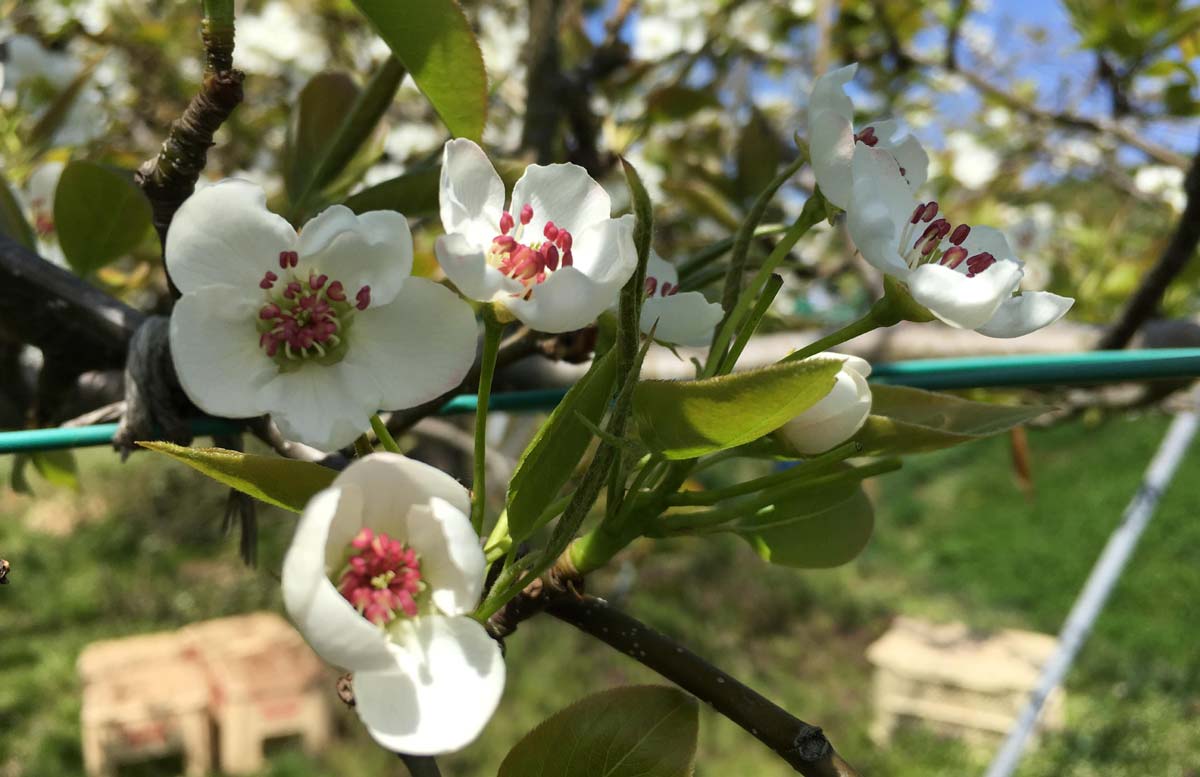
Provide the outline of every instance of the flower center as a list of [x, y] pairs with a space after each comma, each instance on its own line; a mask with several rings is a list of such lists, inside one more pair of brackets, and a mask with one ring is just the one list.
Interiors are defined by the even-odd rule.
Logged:
[[663, 298], [677, 294], [680, 288], [678, 284], [673, 285], [665, 281], [661, 283], [653, 276], [647, 276], [645, 280], [645, 293], [647, 298], [655, 297], [656, 292]]
[[501, 216], [498, 225], [500, 233], [493, 240], [487, 252], [487, 262], [507, 276], [519, 281], [530, 290], [525, 293], [526, 299], [531, 293], [531, 287], [543, 282], [549, 274], [562, 267], [568, 267], [573, 265], [572, 249], [573, 237], [567, 230], [558, 228], [552, 221], [548, 221], [543, 228], [543, 241], [523, 242], [525, 229], [535, 215], [532, 206], [526, 204], [521, 208], [518, 224], [510, 212], [505, 211]]
[[377, 533], [363, 527], [350, 544], [352, 551], [338, 583], [338, 591], [370, 622], [382, 626], [402, 616], [413, 617], [419, 613], [417, 599], [427, 586], [422, 580], [419, 559], [413, 549], [381, 532]]
[[340, 361], [344, 354], [347, 329], [356, 311], [366, 310], [370, 303], [370, 287], [365, 285], [358, 290], [353, 303], [348, 301], [343, 283], [311, 270], [306, 277], [297, 273], [298, 255], [295, 251], [284, 251], [279, 254], [279, 263], [283, 276], [268, 270], [258, 285], [264, 290], [266, 299], [258, 314], [259, 346], [285, 370], [294, 369], [307, 361], [330, 364]]
[[[968, 250], [961, 245], [970, 233], [970, 226], [963, 224], [954, 227], [944, 218], [936, 218], [938, 211], [938, 202], [932, 201], [917, 206], [901, 234], [898, 251], [911, 269], [920, 264], [937, 263], [956, 270], [965, 260], [967, 277], [978, 275], [994, 264], [997, 259], [987, 251], [968, 256]], [[941, 243], [948, 237], [951, 244], [949, 248], [942, 250]], [[926, 224], [914, 241], [913, 238], [921, 224]]]

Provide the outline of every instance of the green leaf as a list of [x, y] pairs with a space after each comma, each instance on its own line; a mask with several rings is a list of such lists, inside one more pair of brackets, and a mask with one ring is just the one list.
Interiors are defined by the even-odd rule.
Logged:
[[843, 481], [818, 491], [808, 491], [760, 511], [734, 530], [751, 544], [763, 559], [773, 564], [806, 569], [832, 568], [848, 562], [857, 556], [865, 547], [872, 533], [874, 521], [872, 506], [858, 481]]
[[70, 114], [70, 109], [92, 76], [93, 65], [88, 65], [82, 69], [76, 77], [62, 91], [57, 94], [29, 132], [28, 140], [30, 147], [39, 148], [51, 145], [56, 134]]
[[14, 240], [31, 250], [36, 250], [36, 240], [34, 232], [25, 217], [20, 203], [4, 178], [0, 176], [0, 233]]
[[53, 485], [78, 490], [78, 470], [74, 455], [70, 450], [49, 450], [30, 453], [28, 458], [40, 476]]
[[660, 452], [668, 459], [687, 459], [739, 446], [769, 434], [800, 413], [812, 406], [829, 393], [841, 364], [839, 360], [812, 359], [779, 364], [755, 370], [693, 381], [644, 381], [634, 391], [634, 412], [642, 439], [650, 449]]
[[149, 203], [127, 174], [89, 161], [76, 160], [67, 164], [59, 180], [54, 199], [54, 218], [60, 244], [69, 263], [80, 275], [87, 275], [128, 253], [142, 242], [151, 227], [151, 209]]
[[863, 455], [897, 455], [937, 450], [1003, 432], [1038, 417], [1051, 409], [1045, 406], [1011, 406], [971, 401], [952, 395], [899, 386], [872, 385], [872, 414], [862, 429], [854, 438], [864, 446]]
[[467, 19], [458, 3], [453, 0], [352, 0], [371, 22], [395, 55], [405, 66], [452, 134], [479, 141], [485, 124], [487, 108], [487, 77], [481, 51]]
[[440, 165], [433, 165], [412, 171], [362, 190], [347, 199], [344, 204], [356, 213], [374, 210], [394, 210], [409, 216], [437, 213], [439, 204]]
[[351, 76], [343, 72], [323, 72], [312, 77], [300, 92], [289, 129], [288, 141], [284, 153], [284, 175], [286, 188], [291, 202], [298, 204], [314, 182], [323, 159], [330, 151], [337, 137], [359, 98], [359, 88]]
[[593, 436], [591, 430], [580, 419], [580, 415], [596, 425], [603, 416], [612, 394], [617, 365], [615, 349], [611, 349], [592, 364], [587, 374], [569, 390], [530, 443], [513, 473], [507, 496], [507, 510], [510, 533], [514, 543], [524, 540], [540, 527], [538, 520], [571, 476], [577, 463], [582, 459]]
[[[389, 57], [373, 75], [360, 94], [355, 86], [347, 90], [345, 81], [330, 73], [315, 76], [301, 95], [297, 128], [297, 141], [320, 142], [320, 148], [310, 151], [297, 148], [296, 153], [289, 154], [289, 191], [293, 204], [300, 206], [308, 205], [309, 197], [334, 183], [366, 145], [393, 100], [406, 71], [395, 57]], [[343, 114], [329, 99], [332, 95], [334, 103], [344, 100], [347, 94], [355, 97]], [[307, 87], [314, 87], [318, 93], [306, 100]], [[314, 137], [311, 130], [321, 130], [324, 137]], [[337, 123], [330, 132], [330, 119]], [[319, 79], [337, 79], [324, 84]], [[333, 95], [328, 94], [331, 88], [338, 90]], [[307, 138], [304, 133], [305, 128], [309, 130]]]
[[721, 104], [713, 90], [692, 88], [678, 85], [661, 87], [649, 93], [646, 98], [647, 112], [651, 119], [657, 121], [675, 121], [685, 119], [705, 108], [720, 108]]
[[219, 482], [267, 503], [294, 512], [301, 512], [312, 496], [330, 485], [338, 472], [314, 463], [250, 454], [218, 448], [189, 448], [165, 442], [137, 442], [141, 446], [182, 462]]
[[737, 191], [744, 201], [750, 202], [771, 183], [782, 161], [782, 151], [779, 140], [772, 129], [768, 120], [758, 109], [754, 108], [748, 121], [739, 136], [736, 152], [737, 158]]
[[692, 775], [698, 736], [698, 706], [694, 698], [675, 688], [658, 686], [633, 686], [609, 690], [588, 696], [547, 719], [516, 744], [500, 766], [498, 777], [681, 777]]

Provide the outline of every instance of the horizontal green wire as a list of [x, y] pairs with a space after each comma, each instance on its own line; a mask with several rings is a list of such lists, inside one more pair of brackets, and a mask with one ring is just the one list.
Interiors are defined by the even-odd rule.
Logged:
[[[1094, 384], [1153, 379], [1180, 379], [1200, 377], [1200, 348], [1023, 355], [969, 358], [917, 360], [875, 365], [870, 378], [873, 382], [929, 389], [946, 389]], [[100, 424], [86, 427], [68, 427], [0, 432], [0, 454], [28, 452], [111, 444], [118, 424]], [[517, 412], [553, 409], [565, 393], [566, 389], [547, 389], [493, 394], [489, 406], [491, 410]], [[190, 422], [194, 436], [236, 433], [243, 428], [237, 422], [202, 417]], [[442, 416], [475, 412], [477, 401], [476, 395], [461, 395], [451, 399], [438, 411]]]

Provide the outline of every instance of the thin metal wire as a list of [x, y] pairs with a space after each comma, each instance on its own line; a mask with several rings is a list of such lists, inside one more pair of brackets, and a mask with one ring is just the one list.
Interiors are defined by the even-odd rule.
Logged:
[[[874, 365], [870, 381], [930, 389], [944, 389], [1062, 385], [1078, 385], [1152, 379], [1183, 379], [1200, 377], [1200, 348], [1002, 356], [998, 357], [920, 360]], [[111, 444], [117, 424], [99, 424], [85, 427], [68, 427], [0, 432], [0, 454], [104, 445]], [[491, 410], [514, 412], [550, 410], [560, 401], [567, 389], [546, 389], [493, 394], [489, 406]], [[191, 423], [195, 436], [237, 432], [241, 426], [235, 422], [201, 417]], [[442, 416], [475, 412], [477, 400], [476, 395], [461, 395], [450, 400], [438, 411]]]

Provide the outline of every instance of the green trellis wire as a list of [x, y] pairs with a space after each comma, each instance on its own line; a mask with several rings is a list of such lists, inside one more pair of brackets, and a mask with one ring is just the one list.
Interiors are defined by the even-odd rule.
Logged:
[[[916, 360], [875, 365], [870, 379], [874, 382], [938, 390], [970, 388], [1097, 384], [1131, 380], [1200, 378], [1200, 348], [1004, 356], [968, 358]], [[0, 432], [0, 454], [30, 452], [111, 444], [117, 424], [99, 424], [85, 427], [68, 427]], [[490, 410], [514, 412], [546, 410], [553, 408], [566, 392], [565, 388], [492, 394], [489, 404]], [[209, 418], [192, 420], [191, 428], [196, 437], [238, 432], [242, 427], [235, 422]], [[476, 395], [462, 395], [451, 399], [438, 411], [441, 416], [475, 412], [477, 401]]]

